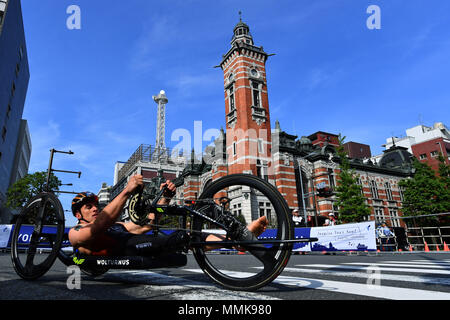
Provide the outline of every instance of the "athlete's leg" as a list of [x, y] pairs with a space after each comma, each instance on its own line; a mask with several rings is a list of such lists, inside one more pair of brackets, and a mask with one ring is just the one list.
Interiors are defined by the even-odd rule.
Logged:
[[[268, 220], [266, 216], [263, 216], [253, 221], [247, 226], [247, 229], [257, 237], [263, 233], [266, 229], [268, 225]], [[210, 234], [206, 236], [206, 240], [204, 241], [221, 241], [225, 240], [225, 236], [214, 234]], [[208, 245], [210, 246], [205, 246], [204, 250], [207, 251], [220, 248], [222, 247], [219, 245]], [[242, 251], [245, 251], [245, 249], [239, 247], [235, 249]]]

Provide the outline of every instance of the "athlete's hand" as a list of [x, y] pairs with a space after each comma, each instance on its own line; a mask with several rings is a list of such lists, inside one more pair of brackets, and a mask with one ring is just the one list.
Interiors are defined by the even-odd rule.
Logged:
[[162, 190], [166, 185], [167, 187], [163, 195], [163, 196], [167, 198], [171, 198], [175, 195], [176, 191], [176, 187], [174, 183], [172, 181], [168, 180], [166, 180], [166, 182], [162, 184], [161, 183], [160, 190]]
[[143, 176], [141, 175], [135, 175], [131, 177], [130, 178], [126, 187], [126, 190], [127, 194], [131, 194], [136, 190], [143, 187]]

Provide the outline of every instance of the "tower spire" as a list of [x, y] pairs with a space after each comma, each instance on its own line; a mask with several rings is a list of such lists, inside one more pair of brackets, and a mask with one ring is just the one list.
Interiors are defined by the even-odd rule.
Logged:
[[153, 96], [153, 100], [158, 104], [157, 117], [157, 126], [156, 139], [155, 150], [158, 154], [158, 159], [165, 150], [165, 108], [168, 100], [163, 89], [157, 96]]

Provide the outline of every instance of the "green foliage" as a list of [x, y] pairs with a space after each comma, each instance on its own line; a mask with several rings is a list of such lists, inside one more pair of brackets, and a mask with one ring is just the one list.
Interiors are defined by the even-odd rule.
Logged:
[[[7, 197], [6, 206], [12, 210], [16, 210], [20, 209], [25, 206], [28, 201], [34, 196], [43, 191], [45, 187], [47, 176], [47, 171], [41, 172], [36, 172], [32, 174], [28, 174], [14, 183], [8, 190], [6, 195]], [[55, 191], [59, 190], [61, 183], [59, 179], [55, 175], [51, 174], [49, 184], [50, 190]]]
[[[450, 212], [450, 192], [448, 187], [449, 183], [449, 168], [442, 157], [439, 169], [439, 177], [436, 173], [428, 164], [420, 162], [414, 157], [413, 164], [415, 171], [413, 178], [400, 181], [399, 185], [404, 189], [403, 214], [406, 216], [416, 216], [441, 213]], [[435, 217], [421, 219], [422, 224], [435, 224], [439, 220]]]
[[340, 135], [339, 138], [340, 145], [337, 149], [337, 154], [341, 160], [340, 165], [340, 172], [338, 176], [339, 178], [338, 184], [336, 188], [336, 203], [339, 209], [339, 219], [343, 222], [359, 222], [363, 221], [365, 217], [369, 216], [371, 212], [362, 193], [362, 188], [358, 183], [358, 179], [359, 177], [351, 167], [347, 154], [344, 149], [343, 145], [345, 138]]

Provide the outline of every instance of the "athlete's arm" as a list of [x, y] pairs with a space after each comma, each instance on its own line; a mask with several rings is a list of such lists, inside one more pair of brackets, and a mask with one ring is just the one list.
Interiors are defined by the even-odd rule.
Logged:
[[87, 243], [95, 239], [96, 236], [105, 232], [109, 227], [115, 223], [121, 212], [129, 196], [139, 187], [143, 185], [143, 179], [142, 175], [136, 175], [131, 177], [125, 189], [106, 206], [98, 215], [94, 222], [79, 226], [70, 230], [69, 233], [69, 240], [73, 246], [79, 246]]

